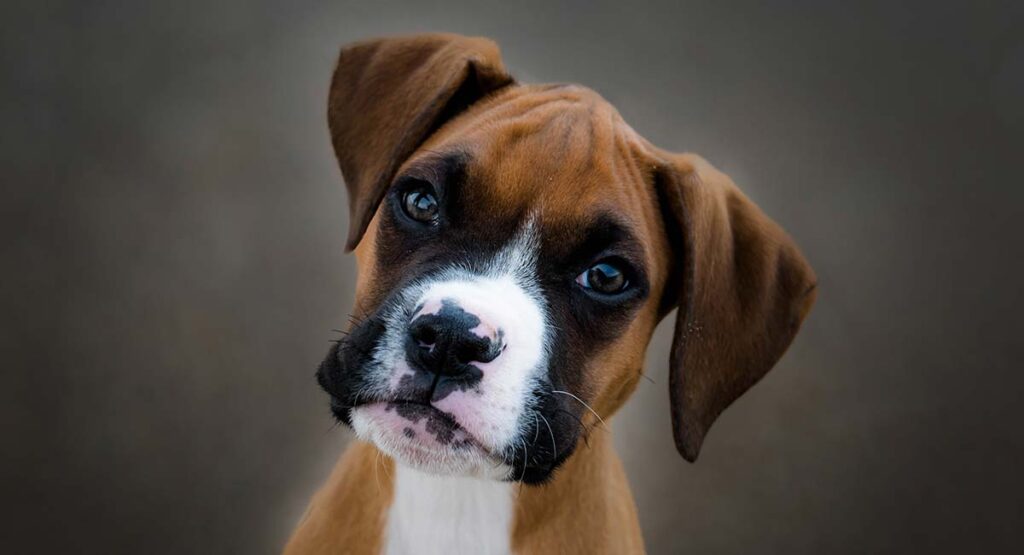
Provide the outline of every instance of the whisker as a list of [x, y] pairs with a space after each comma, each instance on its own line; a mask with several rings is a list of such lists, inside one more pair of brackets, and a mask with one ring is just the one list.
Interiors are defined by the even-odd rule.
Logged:
[[377, 449], [377, 452], [374, 467], [375, 479], [378, 490], [378, 495], [382, 494], [382, 488], [379, 476], [379, 468], [381, 461], [381, 451]]
[[656, 382], [651, 378], [644, 373], [640, 371], [640, 376], [652, 384], [656, 384]]
[[545, 423], [549, 431], [552, 441], [552, 445], [553, 449], [552, 458], [553, 459], [557, 458], [557, 454], [558, 452], [553, 431], [547, 419], [541, 413], [540, 417]]
[[557, 390], [552, 390], [551, 389], [552, 393], [557, 393], [569, 396], [576, 400], [589, 410], [598, 420], [602, 424], [603, 428], [607, 430], [607, 425], [601, 417], [592, 407], [575, 395], [571, 393], [565, 391]]
[[[385, 474], [389, 481], [392, 481], [392, 478], [390, 474], [390, 470], [388, 469], [388, 465], [386, 460], [382, 460], [382, 467], [384, 468]], [[379, 450], [378, 448], [378, 452], [380, 452]]]
[[588, 448], [590, 447], [589, 442], [589, 433], [590, 431], [578, 417], [570, 412], [563, 409], [556, 409], [557, 411], [568, 415], [576, 421], [578, 425], [583, 431], [583, 438]]
[[502, 460], [498, 460], [496, 459], [491, 465], [491, 470], [495, 470], [499, 468], [505, 462]]
[[[525, 440], [521, 439], [519, 440], [523, 443], [524, 451], [524, 456], [523, 469], [519, 480], [521, 485], [525, 474], [527, 465], [528, 453], [528, 448], [526, 444]], [[520, 491], [521, 493], [521, 488]]]

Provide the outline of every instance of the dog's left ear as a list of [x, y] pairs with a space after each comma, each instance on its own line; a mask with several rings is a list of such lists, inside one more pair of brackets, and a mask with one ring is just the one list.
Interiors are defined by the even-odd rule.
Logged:
[[685, 460], [696, 461], [707, 430], [724, 409], [758, 381], [774, 366], [791, 342], [815, 298], [816, 276], [790, 237], [743, 194], [728, 177], [697, 156], [661, 153], [656, 167], [657, 187], [674, 262], [663, 310], [679, 307], [670, 362], [670, 394], [675, 444]]
[[424, 141], [446, 121], [480, 98], [513, 82], [503, 67], [497, 45], [490, 40], [447, 34], [426, 34], [355, 43], [342, 49], [331, 83], [328, 106], [328, 120], [334, 148], [349, 194], [350, 221], [346, 250], [352, 250], [358, 244], [398, 168]]

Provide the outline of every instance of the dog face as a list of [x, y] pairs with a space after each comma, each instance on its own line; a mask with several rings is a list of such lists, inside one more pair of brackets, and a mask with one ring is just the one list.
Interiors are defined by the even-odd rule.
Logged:
[[330, 393], [334, 415], [400, 462], [435, 473], [463, 474], [534, 483], [543, 481], [573, 452], [582, 436], [621, 406], [640, 378], [644, 352], [655, 325], [672, 307], [681, 306], [673, 355], [672, 392], [677, 445], [686, 458], [695, 458], [706, 429], [718, 414], [771, 367], [790, 341], [812, 300], [813, 274], [787, 238], [723, 176], [698, 158], [663, 153], [639, 137], [604, 99], [580, 86], [516, 86], [505, 73], [492, 42], [448, 35], [429, 35], [361, 43], [343, 50], [332, 84], [329, 115], [335, 149], [350, 193], [350, 248], [355, 247], [360, 269], [355, 316], [347, 335], [333, 347], [318, 371], [319, 384]]
[[668, 271], [663, 241], [656, 193], [646, 185], [628, 144], [636, 138], [607, 103], [591, 92], [577, 87], [510, 88], [479, 104], [437, 133], [399, 169], [363, 241], [360, 264], [370, 277], [359, 292], [358, 323], [325, 366], [346, 377], [344, 387], [336, 388], [336, 414], [399, 460], [435, 471], [482, 473], [531, 481], [543, 479], [571, 452], [598, 410], [606, 414], [617, 406], [639, 380], [643, 351], [656, 319], [658, 299]]

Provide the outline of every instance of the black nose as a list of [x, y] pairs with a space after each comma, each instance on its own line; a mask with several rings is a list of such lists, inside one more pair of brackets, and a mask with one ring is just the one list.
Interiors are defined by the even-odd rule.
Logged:
[[480, 324], [479, 318], [465, 311], [450, 301], [443, 301], [441, 309], [438, 313], [418, 316], [410, 323], [406, 347], [409, 362], [422, 369], [441, 376], [456, 377], [479, 374], [480, 370], [472, 364], [491, 362], [500, 354], [502, 346], [499, 338], [493, 339], [479, 336], [471, 331]]

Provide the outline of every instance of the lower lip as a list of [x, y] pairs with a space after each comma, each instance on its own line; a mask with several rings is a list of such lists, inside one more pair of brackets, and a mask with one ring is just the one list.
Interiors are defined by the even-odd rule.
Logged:
[[454, 454], [463, 453], [494, 458], [476, 439], [444, 413], [432, 407], [423, 404], [378, 402], [361, 406], [353, 410], [353, 419], [357, 416], [368, 426], [368, 431], [379, 446], [402, 452], [407, 451], [417, 458], [425, 456], [439, 456], [450, 457]]

